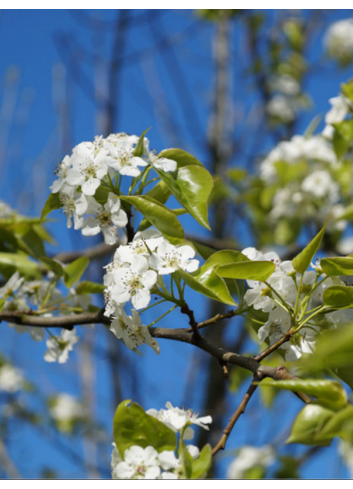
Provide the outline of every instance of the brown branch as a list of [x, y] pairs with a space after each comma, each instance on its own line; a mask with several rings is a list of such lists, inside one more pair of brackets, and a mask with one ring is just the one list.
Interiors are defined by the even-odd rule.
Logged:
[[[213, 457], [219, 451], [224, 449], [229, 436], [234, 426], [239, 418], [245, 411], [247, 405], [255, 391], [258, 386], [252, 382], [243, 398], [238, 407], [230, 419], [229, 423], [224, 430], [221, 438], [215, 446], [212, 451]], [[260, 380], [255, 373], [254, 380]]]
[[195, 337], [200, 337], [200, 333], [198, 328], [198, 324], [195, 319], [193, 309], [192, 311], [186, 303], [184, 303], [184, 304], [181, 308], [181, 312], [182, 314], [186, 314], [189, 318], [189, 323], [191, 327], [192, 332]]
[[[234, 317], [234, 316], [238, 315], [238, 311], [234, 310], [231, 310], [224, 314], [218, 314], [211, 318], [202, 322], [198, 323], [197, 327], [199, 329], [203, 328], [212, 324], [214, 324], [223, 319], [230, 318]], [[192, 331], [191, 327], [186, 331]]]

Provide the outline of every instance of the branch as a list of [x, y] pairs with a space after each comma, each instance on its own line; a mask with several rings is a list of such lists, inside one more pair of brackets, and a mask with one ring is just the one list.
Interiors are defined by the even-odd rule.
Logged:
[[[245, 411], [247, 405], [256, 389], [257, 389], [257, 385], [252, 382], [243, 398], [238, 407], [232, 416], [227, 426], [224, 430], [221, 438], [212, 451], [213, 456], [219, 451], [224, 449], [229, 436], [235, 424], [239, 418]], [[260, 379], [255, 373], [254, 380], [258, 381]]]

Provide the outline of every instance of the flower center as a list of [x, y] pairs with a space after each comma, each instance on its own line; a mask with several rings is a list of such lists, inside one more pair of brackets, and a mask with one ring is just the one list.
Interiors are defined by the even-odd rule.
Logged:
[[91, 162], [87, 164], [87, 165], [83, 170], [84, 175], [86, 179], [87, 180], [91, 178], [96, 178], [96, 169], [97, 169], [96, 165], [93, 164], [93, 162]]
[[182, 258], [180, 253], [176, 251], [171, 251], [173, 252], [169, 252], [165, 253], [165, 261], [167, 265], [168, 266], [172, 268], [178, 268], [178, 267], [181, 263], [181, 258]]
[[97, 216], [98, 221], [99, 220], [101, 227], [106, 227], [110, 226], [111, 222], [111, 215], [108, 211], [104, 210]]

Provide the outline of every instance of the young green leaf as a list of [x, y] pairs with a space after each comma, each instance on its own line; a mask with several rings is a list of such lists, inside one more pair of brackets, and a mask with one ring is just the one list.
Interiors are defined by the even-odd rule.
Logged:
[[348, 275], [353, 275], [353, 257], [334, 257], [332, 258], [325, 258], [321, 259], [320, 265], [325, 274], [329, 276]]
[[188, 166], [183, 166], [173, 173], [167, 173], [155, 168], [156, 171], [171, 192], [185, 209], [205, 228], [210, 229], [208, 221], [207, 203], [213, 186], [213, 180], [210, 174], [204, 167], [196, 165], [190, 165]]
[[198, 292], [214, 300], [231, 305], [236, 305], [230, 294], [226, 284], [222, 278], [218, 275], [213, 268], [204, 270], [202, 266], [196, 274], [190, 274], [180, 269], [177, 272], [189, 287]]
[[192, 165], [203, 166], [202, 163], [193, 156], [185, 151], [180, 149], [173, 148], [167, 149], [162, 151], [158, 156], [161, 157], [176, 161], [179, 168], [186, 166]]
[[88, 281], [81, 281], [76, 288], [76, 293], [80, 295], [96, 293], [103, 293], [105, 288], [106, 287], [102, 284]]
[[307, 270], [311, 263], [320, 246], [326, 227], [326, 222], [321, 230], [309, 244], [302, 250], [300, 254], [295, 257], [292, 262], [294, 269], [298, 272], [302, 274]]
[[27, 279], [32, 279], [41, 278], [41, 273], [38, 264], [30, 260], [24, 255], [17, 254], [11, 253], [0, 252], [0, 273], [7, 279], [17, 271], [19, 272], [19, 274]]
[[89, 263], [89, 259], [86, 257], [80, 257], [65, 267], [64, 272], [64, 281], [65, 285], [69, 288], [78, 280], [80, 279], [83, 274]]
[[114, 440], [118, 450], [122, 457], [124, 457], [125, 450], [132, 446], [137, 445], [143, 448], [150, 446], [154, 447], [159, 452], [166, 450], [175, 450], [177, 441], [175, 433], [169, 428], [155, 418], [147, 414], [139, 404], [126, 400], [119, 404], [114, 417], [113, 424], [113, 428]]
[[194, 461], [192, 466], [192, 470], [191, 479], [198, 479], [205, 478], [211, 466], [212, 460], [212, 451], [211, 446], [208, 444], [203, 447], [200, 454], [199, 458]]
[[293, 424], [291, 434], [285, 443], [301, 443], [307, 445], [313, 445], [326, 446], [330, 444], [330, 440], [316, 440], [317, 436], [334, 414], [334, 412], [320, 405], [314, 404], [308, 404], [300, 411]]
[[350, 403], [348, 405], [333, 415], [328, 421], [316, 438], [320, 440], [331, 439], [337, 436], [339, 436], [344, 439], [351, 442], [353, 441], [353, 407]]
[[269, 261], [245, 261], [243, 262], [231, 263], [231, 264], [219, 266], [217, 270], [218, 274], [223, 278], [238, 279], [252, 280], [261, 281], [266, 281], [274, 272], [276, 267], [274, 263]]
[[129, 203], [133, 206], [149, 221], [173, 244], [179, 244], [183, 242], [184, 238], [184, 232], [182, 227], [174, 213], [166, 207], [153, 199], [146, 196], [135, 196], [121, 197], [121, 200], [127, 201]]
[[48, 257], [44, 256], [40, 257], [40, 261], [50, 270], [54, 273], [56, 277], [60, 277], [64, 274], [64, 270], [61, 264], [54, 260]]
[[231, 264], [239, 262], [250, 262], [249, 258], [238, 251], [230, 250], [221, 250], [223, 251], [218, 251], [212, 254], [206, 261], [203, 266], [205, 268], [211, 268], [217, 266], [222, 266]]
[[353, 307], [353, 287], [342, 286], [336, 285], [338, 286], [331, 286], [324, 290], [323, 297], [323, 302], [326, 306], [330, 306], [334, 309], [340, 309], [344, 308]]
[[345, 154], [347, 150], [353, 142], [353, 120], [346, 120], [339, 123], [333, 124], [335, 129], [332, 140], [335, 153], [338, 159], [341, 159]]
[[151, 128], [148, 128], [142, 133], [134, 150], [133, 154], [137, 157], [142, 157], [144, 152], [144, 138], [146, 134], [150, 129]]
[[267, 379], [259, 384], [263, 387], [269, 386], [280, 389], [288, 390], [296, 392], [302, 392], [317, 398], [318, 403], [330, 409], [335, 410], [341, 409], [343, 407], [347, 404], [347, 394], [343, 387], [338, 382], [322, 379], [324, 380], [314, 379], [304, 379], [282, 380], [276, 381], [271, 379]]
[[61, 208], [63, 205], [60, 199], [60, 197], [59, 192], [57, 193], [50, 193], [46, 201], [42, 210], [41, 217], [41, 221], [51, 212], [54, 210]]

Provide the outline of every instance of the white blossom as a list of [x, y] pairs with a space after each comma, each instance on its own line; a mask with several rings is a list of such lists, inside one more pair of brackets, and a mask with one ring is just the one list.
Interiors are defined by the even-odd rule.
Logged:
[[48, 349], [45, 353], [44, 360], [48, 362], [55, 362], [64, 363], [68, 360], [69, 351], [73, 351], [73, 346], [79, 339], [76, 335], [75, 330], [70, 331], [68, 330], [62, 330], [60, 336], [52, 337], [48, 338], [46, 342]]
[[227, 475], [227, 479], [242, 479], [246, 477], [246, 472], [250, 469], [255, 466], [266, 467], [270, 466], [275, 460], [275, 453], [271, 446], [266, 445], [262, 447], [245, 446], [241, 448], [237, 457], [231, 464], [228, 468]]
[[149, 163], [154, 167], [165, 172], [174, 172], [177, 168], [177, 162], [168, 158], [162, 157], [158, 155], [153, 152], [150, 152], [149, 157]]
[[72, 168], [67, 171], [66, 180], [69, 185], [80, 186], [83, 194], [90, 196], [94, 195], [102, 180], [108, 172], [108, 167], [106, 163], [107, 157], [107, 151], [97, 142], [83, 142], [74, 148], [72, 158]]
[[164, 240], [158, 247], [156, 252], [152, 253], [150, 260], [150, 266], [158, 271], [158, 274], [163, 275], [173, 273], [180, 268], [189, 272], [194, 272], [198, 267], [200, 261], [193, 259], [195, 255], [195, 250], [188, 245], [177, 247]]
[[150, 291], [156, 282], [157, 278], [156, 272], [148, 269], [149, 267], [148, 262], [143, 256], [135, 256], [132, 261], [131, 266], [119, 268], [113, 271], [114, 284], [111, 289], [111, 298], [118, 304], [124, 304], [128, 301], [131, 301], [136, 310], [146, 307], [150, 301]]
[[132, 446], [125, 451], [124, 456], [124, 460], [118, 463], [113, 470], [112, 475], [113, 479], [157, 479], [161, 472], [159, 464], [158, 453], [153, 447], [149, 446], [145, 448], [138, 446]]
[[123, 138], [117, 140], [116, 145], [110, 142], [106, 142], [105, 146], [109, 153], [109, 155], [106, 161], [109, 166], [120, 173], [121, 175], [125, 175], [135, 177], [139, 176], [141, 172], [139, 167], [143, 167], [147, 166], [146, 161], [140, 157], [134, 156], [133, 152], [134, 152], [133, 142], [128, 136], [127, 138], [123, 137]]
[[328, 29], [325, 35], [324, 41], [328, 54], [334, 58], [338, 59], [340, 61], [344, 61], [348, 56], [348, 60], [352, 56], [353, 52], [353, 19], [349, 18], [338, 21], [332, 24]]
[[307, 177], [303, 180], [301, 187], [304, 192], [310, 193], [316, 197], [321, 198], [325, 196], [328, 196], [330, 202], [333, 203], [337, 202], [339, 198], [339, 188], [338, 184], [334, 182], [331, 176], [328, 171], [322, 170], [317, 170], [312, 173]]
[[89, 198], [88, 206], [86, 212], [90, 214], [96, 214], [93, 216], [88, 216], [82, 225], [82, 234], [86, 236], [92, 236], [97, 234], [102, 231], [105, 243], [111, 245], [116, 243], [118, 239], [117, 228], [121, 228], [125, 226], [128, 220], [125, 212], [120, 207], [120, 200], [113, 193], [109, 193], [107, 201], [103, 206], [97, 203], [93, 198]]
[[150, 335], [148, 328], [144, 325], [142, 325], [141, 319], [136, 310], [132, 310], [132, 316], [128, 316], [122, 308], [116, 308], [116, 314], [111, 324], [110, 329], [118, 339], [122, 339], [129, 349], [134, 349], [145, 343], [151, 347], [159, 354], [160, 352], [160, 348], [157, 341]]
[[201, 427], [208, 431], [209, 429], [208, 424], [212, 423], [212, 416], [206, 416], [198, 418], [198, 414], [193, 412], [192, 410], [181, 409], [177, 407], [173, 407], [171, 403], [167, 401], [166, 406], [167, 409], [162, 409], [158, 411], [154, 409], [147, 410], [146, 413], [156, 418], [174, 431], [178, 431], [183, 435], [183, 439], [191, 439], [193, 436], [193, 431], [189, 426], [193, 424]]
[[6, 391], [4, 392], [14, 393], [22, 389], [24, 384], [24, 379], [21, 370], [8, 364], [4, 364], [4, 365], [0, 367], [0, 391]]
[[72, 165], [70, 156], [66, 155], [62, 161], [60, 163], [58, 167], [55, 171], [55, 174], [59, 177], [58, 180], [54, 181], [51, 187], [52, 193], [56, 193], [60, 191], [62, 189], [63, 185], [67, 183], [67, 173], [69, 169], [70, 169]]
[[7, 298], [10, 296], [20, 288], [24, 281], [24, 277], [20, 277], [18, 270], [10, 278], [4, 286], [0, 288], [0, 299]]
[[76, 399], [72, 396], [66, 393], [61, 393], [54, 398], [49, 408], [50, 413], [52, 418], [57, 421], [64, 421], [82, 417], [83, 412], [84, 410], [82, 404]]

